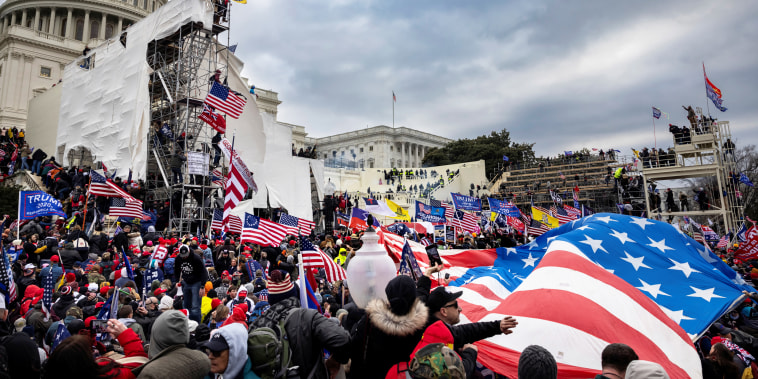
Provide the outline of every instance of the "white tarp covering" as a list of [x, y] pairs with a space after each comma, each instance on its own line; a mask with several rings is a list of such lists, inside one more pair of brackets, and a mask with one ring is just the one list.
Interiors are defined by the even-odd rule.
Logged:
[[249, 165], [259, 186], [259, 192], [251, 199], [243, 201], [233, 210], [232, 214], [242, 216], [245, 212], [253, 214], [253, 208], [267, 208], [269, 204], [273, 208], [281, 207], [286, 208], [291, 215], [308, 220], [313, 220], [311, 196], [310, 170], [313, 166], [315, 175], [323, 177], [323, 166], [310, 164], [312, 160], [291, 156], [291, 145], [292, 137], [291, 128], [277, 123], [269, 113], [261, 113], [266, 138], [265, 159], [262, 164], [254, 163]]
[[125, 172], [132, 168], [136, 179], [142, 179], [146, 177], [149, 122], [150, 118], [148, 85], [150, 70], [146, 60], [147, 47], [150, 41], [171, 35], [181, 26], [191, 22], [200, 22], [208, 26], [212, 25], [212, 8], [207, 0], [170, 1], [145, 18], [126, 29], [126, 48], [115, 38], [92, 50], [93, 68], [89, 70], [81, 69], [78, 60], [66, 66], [63, 76], [61, 106], [57, 139], [57, 148], [64, 154], [57, 156], [65, 162], [71, 150], [80, 147], [89, 149], [97, 161], [102, 161], [110, 168]]

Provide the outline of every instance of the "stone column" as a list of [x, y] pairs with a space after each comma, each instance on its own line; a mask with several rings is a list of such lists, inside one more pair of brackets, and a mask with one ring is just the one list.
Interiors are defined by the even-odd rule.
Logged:
[[83, 37], [82, 41], [86, 44], [89, 42], [91, 25], [90, 24], [90, 10], [85, 10], [85, 15], [83, 33]]
[[107, 16], [104, 12], [102, 15], [100, 28], [99, 35], [99, 39], [104, 40], [105, 40], [105, 32], [106, 28]]
[[35, 30], [39, 30], [40, 12], [40, 8], [38, 7], [35, 8], [35, 12], [34, 25], [31, 27]]
[[2, 33], [3, 33], [7, 32], [9, 25], [8, 26], [8, 21], [9, 21], [7, 17], [3, 17], [2, 20]]
[[16, 12], [12, 12], [11, 15], [11, 19], [10, 23], [11, 25], [15, 25], [16, 23]]
[[50, 17], [48, 33], [51, 34], [55, 34], [56, 8], [53, 7], [51, 10]]
[[23, 9], [22, 13], [21, 24], [22, 26], [26, 26], [27, 16], [27, 9]]
[[72, 31], [75, 24], [73, 17], [73, 8], [67, 8], [67, 15], [66, 28], [64, 32], [63, 30], [64, 36], [65, 38], [70, 39], [72, 38]]
[[115, 35], [120, 35], [120, 34], [122, 30], [123, 21], [123, 17], [119, 17], [117, 27], [115, 31]]

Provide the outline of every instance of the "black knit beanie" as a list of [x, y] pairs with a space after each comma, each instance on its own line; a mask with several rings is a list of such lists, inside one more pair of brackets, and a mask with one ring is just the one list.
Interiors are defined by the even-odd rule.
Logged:
[[522, 351], [518, 365], [518, 379], [552, 379], [557, 378], [557, 364], [554, 358], [549, 351], [542, 347], [537, 345], [531, 345]]
[[392, 279], [386, 286], [385, 291], [392, 313], [399, 315], [405, 315], [409, 313], [416, 299], [416, 283], [411, 277], [404, 275], [399, 275]]

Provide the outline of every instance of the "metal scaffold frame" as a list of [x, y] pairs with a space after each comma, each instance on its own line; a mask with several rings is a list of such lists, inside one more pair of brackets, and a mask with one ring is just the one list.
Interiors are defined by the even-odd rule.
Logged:
[[657, 210], [651, 202], [650, 196], [646, 196], [646, 206], [648, 217], [652, 218], [658, 216], [665, 218], [674, 217], [716, 216], [722, 218], [725, 232], [737, 230], [744, 219], [744, 207], [738, 196], [740, 186], [734, 153], [734, 149], [727, 146], [727, 140], [731, 140], [730, 126], [728, 121], [720, 121], [714, 122], [702, 117], [697, 125], [693, 125], [691, 135], [688, 140], [674, 140], [675, 160], [664, 163], [654, 162], [643, 168], [643, 177], [646, 189], [651, 181], [672, 180], [691, 180], [697, 178], [714, 178], [706, 185], [709, 196], [710, 209], [694, 211], [692, 203], [687, 211]]
[[[219, 49], [227, 48], [218, 44], [215, 37], [229, 28], [216, 24], [209, 30], [200, 23], [190, 23], [183, 26], [172, 35], [160, 40], [152, 41], [148, 47], [147, 61], [153, 71], [149, 83], [151, 119], [147, 182], [148, 190], [148, 201], [153, 203], [158, 210], [161, 204], [169, 204], [168, 232], [180, 234], [205, 232], [208, 228], [218, 187], [212, 185], [210, 175], [188, 175], [186, 160], [181, 162], [180, 175], [176, 175], [173, 168], [177, 166], [180, 153], [197, 152], [208, 154], [209, 169], [213, 170], [211, 140], [217, 131], [197, 117], [203, 112], [204, 99], [209, 90], [216, 70], [227, 71], [226, 66], [218, 61]], [[175, 180], [177, 176], [182, 176], [182, 180]]]

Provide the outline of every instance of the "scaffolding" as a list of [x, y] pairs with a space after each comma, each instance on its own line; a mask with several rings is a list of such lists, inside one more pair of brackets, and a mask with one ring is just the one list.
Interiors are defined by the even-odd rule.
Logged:
[[[209, 29], [200, 23], [188, 23], [166, 38], [152, 41], [148, 46], [147, 61], [153, 71], [149, 82], [151, 121], [147, 179], [148, 199], [158, 209], [167, 202], [169, 208], [168, 229], [170, 233], [205, 233], [213, 213], [212, 208], [217, 199], [219, 187], [212, 185], [209, 171], [213, 169], [211, 141], [216, 131], [198, 117], [204, 110], [204, 99], [218, 70], [223, 73], [227, 71], [225, 65], [218, 60], [218, 54], [226, 47], [217, 43], [216, 38], [220, 33], [227, 31], [228, 27], [215, 24]], [[203, 174], [188, 175], [186, 157], [187, 152], [204, 154], [209, 166], [203, 166]], [[222, 171], [224, 167], [216, 167]]]
[[650, 200], [650, 196], [646, 196], [646, 207], [648, 218], [659, 217], [672, 219], [676, 217], [711, 216], [720, 217], [726, 232], [737, 230], [744, 218], [744, 207], [740, 197], [738, 174], [731, 137], [729, 121], [713, 121], [702, 116], [692, 128], [691, 135], [684, 137], [673, 137], [674, 147], [669, 153], [666, 159], [659, 157], [653, 160], [643, 160], [643, 178], [646, 189], [651, 182], [666, 180], [692, 180], [700, 178], [707, 178], [706, 191], [710, 196], [707, 206], [694, 210], [692, 204], [687, 211], [673, 209], [656, 209]]

